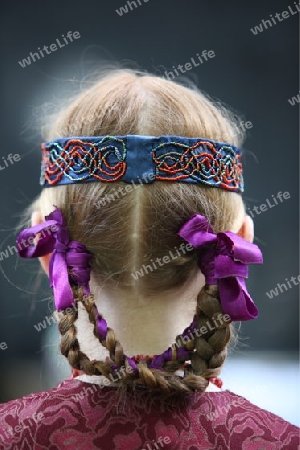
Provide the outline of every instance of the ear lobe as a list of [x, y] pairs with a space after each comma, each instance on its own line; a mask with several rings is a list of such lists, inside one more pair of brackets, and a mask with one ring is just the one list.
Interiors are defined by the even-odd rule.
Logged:
[[[51, 253], [44, 256], [38, 258], [41, 265], [43, 269], [47, 276], [49, 276], [49, 264], [51, 256]], [[32, 214], [31, 221], [31, 226], [35, 226], [43, 222], [44, 221], [40, 212], [36, 211], [35, 210]]]
[[240, 229], [237, 234], [241, 237], [250, 242], [253, 243], [254, 237], [254, 223], [252, 219], [249, 215], [245, 215], [243, 223]]

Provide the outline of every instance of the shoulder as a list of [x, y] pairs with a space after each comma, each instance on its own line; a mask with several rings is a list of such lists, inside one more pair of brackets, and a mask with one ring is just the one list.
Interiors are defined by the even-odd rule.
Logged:
[[0, 417], [2, 418], [4, 414], [10, 414], [14, 415], [24, 410], [27, 407], [32, 406], [38, 407], [43, 404], [48, 403], [54, 403], [63, 397], [68, 398], [75, 394], [81, 390], [81, 384], [75, 380], [66, 380], [61, 383], [56, 387], [50, 390], [46, 391], [32, 393], [25, 396], [16, 400], [12, 400], [6, 403], [0, 404]]
[[50, 440], [54, 448], [66, 448], [72, 442], [72, 448], [101, 448], [107, 450], [114, 448], [140, 448], [146, 442], [153, 442], [153, 429], [158, 443], [163, 439], [170, 449], [178, 449], [178, 443], [187, 442], [195, 447], [228, 449], [247, 448], [264, 448], [268, 450], [296, 449], [299, 444], [299, 429], [275, 415], [252, 404], [246, 399], [228, 391], [197, 393], [178, 403], [161, 401], [161, 395], [155, 402], [152, 393], [142, 392], [122, 398], [117, 390], [76, 380], [65, 381], [52, 390], [31, 394], [20, 399], [11, 401], [0, 406], [0, 448], [6, 450], [47, 448]]
[[[212, 440], [217, 434], [221, 432], [224, 438], [230, 442], [235, 442], [235, 448], [242, 448], [242, 443], [247, 449], [246, 445], [257, 445], [255, 448], [280, 449], [296, 449], [300, 443], [299, 436], [299, 428], [293, 425], [276, 415], [253, 404], [243, 397], [235, 394], [229, 391], [221, 391], [219, 392], [207, 392], [195, 398], [191, 408], [192, 414], [198, 416], [198, 420], [205, 426], [207, 432]], [[277, 443], [279, 446], [267, 447], [263, 447], [268, 443]]]
[[37, 443], [46, 429], [48, 436], [60, 428], [63, 424], [67, 426], [74, 422], [74, 416], [79, 415], [82, 408], [82, 404], [85, 399], [91, 398], [90, 393], [85, 393], [84, 383], [74, 380], [66, 380], [53, 389], [46, 391], [34, 393], [15, 400], [10, 401], [4, 404], [0, 404], [0, 448], [10, 449], [20, 448], [16, 446], [23, 442], [30, 444], [28, 448], [31, 448], [32, 443]]

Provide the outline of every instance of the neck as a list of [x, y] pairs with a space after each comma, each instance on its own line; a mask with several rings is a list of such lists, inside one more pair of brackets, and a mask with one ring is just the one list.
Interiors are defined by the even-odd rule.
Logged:
[[[119, 290], [108, 290], [97, 288], [95, 282], [91, 282], [91, 289], [95, 296], [98, 309], [107, 322], [108, 326], [114, 330], [118, 339], [123, 347], [125, 354], [129, 356], [144, 354], [152, 355], [161, 353], [166, 350], [192, 321], [195, 313], [197, 295], [205, 281], [199, 270], [196, 276], [179, 289], [158, 295], [154, 298], [137, 298]], [[78, 319], [76, 324], [78, 332], [78, 338], [82, 351], [87, 354], [90, 359], [103, 359], [107, 354], [106, 350], [101, 346], [93, 334], [93, 328], [83, 307], [80, 306]]]

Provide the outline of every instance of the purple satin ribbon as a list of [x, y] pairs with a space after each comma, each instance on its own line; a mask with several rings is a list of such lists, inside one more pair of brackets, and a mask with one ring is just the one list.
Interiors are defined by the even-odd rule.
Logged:
[[107, 332], [107, 323], [105, 319], [99, 315], [96, 305], [94, 305], [94, 307], [97, 317], [97, 329], [99, 337], [103, 340], [107, 339], [106, 338]]
[[[169, 347], [166, 351], [161, 354], [156, 356], [151, 362], [150, 364], [150, 368], [162, 370], [164, 366], [167, 361], [172, 361], [172, 347]], [[176, 359], [179, 360], [187, 359], [189, 357], [190, 353], [189, 351], [182, 347], [180, 347], [176, 349]]]
[[[66, 309], [70, 307], [75, 307], [72, 289], [70, 283], [84, 287], [85, 296], [90, 293], [89, 285], [91, 268], [89, 264], [92, 255], [83, 244], [77, 241], [71, 241], [67, 227], [62, 214], [60, 210], [57, 208], [46, 217], [46, 221], [36, 226], [23, 230], [19, 235], [17, 239], [17, 246], [20, 257], [31, 258], [44, 256], [51, 253], [51, 257], [49, 265], [49, 274], [50, 286], [53, 287], [55, 304], [58, 311]], [[96, 305], [94, 305], [97, 321], [97, 328], [99, 336], [102, 340], [106, 340], [107, 330], [107, 322], [103, 317], [99, 315]], [[138, 375], [138, 369], [133, 359], [123, 355], [136, 375]], [[38, 239], [34, 246], [33, 241], [37, 234], [41, 234]], [[114, 365], [115, 370], [119, 369], [118, 365]]]
[[248, 278], [248, 264], [261, 264], [263, 260], [261, 252], [258, 246], [247, 241], [236, 234], [231, 232], [214, 233], [206, 217], [199, 215], [195, 215], [183, 225], [178, 234], [186, 241], [195, 248], [203, 251], [198, 263], [201, 271], [204, 274], [206, 283], [210, 285], [217, 284], [219, 289], [221, 303], [224, 314], [228, 314], [232, 321], [243, 321], [253, 319], [258, 317], [258, 311], [245, 285], [245, 278]]
[[[106, 320], [101, 316], [99, 314], [96, 305], [94, 305], [95, 310], [97, 317], [97, 329], [99, 337], [103, 340], [107, 339], [106, 338], [108, 328]], [[124, 354], [125, 361], [126, 359], [128, 363], [131, 367], [136, 376], [137, 376], [139, 372], [136, 364], [134, 360], [125, 355]], [[118, 371], [120, 367], [116, 364], [112, 364], [112, 368], [114, 371]]]
[[[90, 273], [91, 270], [89, 264], [92, 255], [83, 244], [77, 241], [71, 241], [69, 235], [64, 219], [60, 210], [57, 207], [53, 212], [46, 217], [46, 221], [40, 224], [22, 231], [17, 239], [17, 246], [20, 257], [31, 258], [44, 256], [51, 253], [51, 257], [49, 265], [49, 274], [50, 286], [53, 287], [55, 304], [58, 311], [75, 306], [70, 282], [75, 285], [83, 286], [85, 295], [90, 293], [89, 287]], [[35, 245], [29, 245], [38, 233], [41, 233]]]
[[179, 338], [187, 337], [191, 340], [190, 333], [193, 333], [197, 326], [198, 320], [197, 316], [195, 315], [191, 324], [187, 327], [185, 329], [181, 335], [179, 335]]
[[[97, 317], [97, 329], [99, 337], [103, 340], [105, 340], [107, 335], [108, 326], [106, 321], [103, 317], [99, 315], [96, 305], [94, 305], [95, 310]], [[132, 369], [135, 375], [138, 376], [139, 372], [138, 368], [134, 360], [125, 355], [124, 354], [124, 358], [128, 363]], [[116, 373], [120, 368], [117, 364], [113, 364], [111, 367]]]
[[[167, 361], [171, 361], [173, 356], [172, 347], [169, 347], [166, 351], [161, 354], [156, 356], [150, 363], [150, 368], [158, 369], [163, 370], [164, 365]], [[195, 315], [191, 324], [187, 327], [185, 329], [179, 336], [179, 340], [185, 337], [191, 338], [189, 334], [193, 332], [197, 325], [197, 316]], [[178, 347], [180, 348], [176, 348], [176, 358], [184, 360], [188, 359], [190, 355], [189, 351], [183, 347]]]

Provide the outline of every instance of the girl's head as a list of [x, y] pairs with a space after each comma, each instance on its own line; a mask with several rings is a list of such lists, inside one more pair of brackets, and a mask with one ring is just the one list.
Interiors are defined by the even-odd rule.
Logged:
[[[179, 251], [182, 240], [177, 233], [181, 226], [194, 214], [205, 215], [215, 232], [232, 231], [252, 240], [251, 222], [246, 215], [241, 194], [201, 185], [158, 181], [126, 192], [123, 181], [110, 183], [85, 183], [45, 188], [32, 207], [34, 222], [43, 221], [56, 205], [62, 212], [72, 240], [82, 242], [93, 255], [91, 288], [99, 310], [113, 329], [101, 343], [106, 352], [100, 351], [101, 345], [87, 337], [88, 328], [91, 334], [96, 319], [91, 300], [82, 302], [82, 293], [74, 288], [74, 300], [80, 303], [79, 310], [67, 313], [60, 320], [59, 328], [62, 335], [62, 352], [74, 368], [81, 369], [88, 374], [110, 374], [113, 359], [122, 360], [123, 352], [127, 354], [145, 353], [156, 354], [175, 342], [176, 337], [191, 321], [197, 313], [198, 328], [212, 324], [211, 330], [188, 343], [189, 350], [195, 348], [191, 362], [190, 374], [181, 380], [173, 374], [181, 366], [178, 361], [169, 362], [163, 371], [150, 370], [145, 362], [139, 363], [139, 378], [132, 379], [132, 374], [122, 377], [122, 382], [139, 383], [168, 390], [188, 391], [192, 389], [205, 390], [209, 378], [218, 375], [226, 356], [226, 349], [231, 336], [231, 324], [222, 322], [219, 327], [211, 319], [222, 312], [217, 286], [204, 286], [197, 263], [197, 251]], [[233, 116], [219, 104], [215, 104], [194, 87], [188, 88], [161, 78], [129, 70], [117, 70], [108, 73], [66, 107], [49, 127], [44, 140], [72, 136], [139, 135], [153, 136], [166, 135], [207, 138], [236, 145], [241, 145], [241, 133]], [[172, 252], [178, 256], [165, 264], [157, 263]], [[42, 262], [46, 271], [49, 258], [43, 257]], [[109, 355], [110, 362], [99, 361]], [[89, 361], [96, 354], [96, 362]], [[95, 326], [94, 335], [98, 338]]]

